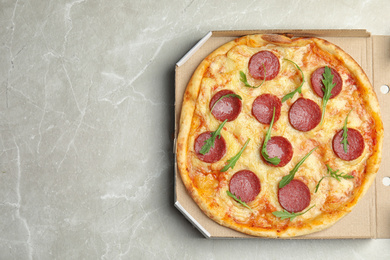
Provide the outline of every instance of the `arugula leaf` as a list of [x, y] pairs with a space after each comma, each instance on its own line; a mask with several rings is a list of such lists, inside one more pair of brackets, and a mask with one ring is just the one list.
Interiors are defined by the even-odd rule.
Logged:
[[273, 109], [273, 116], [268, 130], [261, 150], [261, 153], [264, 159], [268, 162], [274, 165], [278, 165], [280, 162], [281, 161], [280, 158], [276, 157], [270, 158], [267, 151], [267, 144], [268, 142], [271, 138], [271, 133], [274, 121], [275, 115], [275, 106]]
[[276, 211], [271, 213], [277, 217], [281, 218], [283, 220], [289, 218], [291, 222], [295, 217], [296, 217], [304, 214], [314, 207], [316, 205], [313, 205], [305, 211], [300, 213], [295, 213], [293, 212], [291, 213], [285, 210], [281, 211]]
[[245, 86], [250, 88], [254, 88], [254, 87], [250, 85], [247, 81], [247, 79], [246, 74], [242, 71], [240, 71], [240, 81], [243, 82]]
[[318, 146], [314, 148], [311, 151], [303, 157], [290, 172], [289, 174], [283, 177], [279, 184], [279, 188], [282, 188], [291, 182], [292, 181], [295, 175], [298, 170], [298, 169], [304, 162], [318, 147]]
[[343, 144], [343, 148], [345, 153], [349, 152], [348, 151], [348, 147], [349, 143], [347, 137], [348, 139], [348, 133], [347, 135], [348, 130], [347, 125], [348, 118], [353, 109], [351, 109], [351, 111], [347, 114], [344, 124], [343, 128], [343, 132], [342, 137], [341, 144]]
[[317, 193], [318, 189], [320, 185], [320, 184], [325, 177], [330, 177], [328, 176], [323, 176], [317, 184], [315, 189], [315, 193]]
[[333, 83], [333, 74], [331, 74], [331, 69], [327, 66], [325, 66], [325, 70], [323, 74], [322, 73], [323, 77], [322, 82], [324, 85], [323, 91], [324, 91], [322, 108], [321, 125], [322, 123], [325, 115], [325, 111], [327, 103], [329, 100], [331, 96], [331, 92], [334, 87], [337, 84]]
[[262, 63], [264, 70], [264, 78], [261, 84], [257, 86], [253, 86], [248, 83], [246, 75], [243, 71], [240, 71], [240, 81], [242, 81], [246, 87], [253, 88], [257, 88], [261, 86], [262, 86], [266, 79], [266, 69], [264, 63]]
[[204, 155], [209, 152], [212, 147], [214, 147], [215, 140], [218, 136], [219, 139], [221, 135], [220, 133], [223, 127], [227, 121], [227, 119], [223, 122], [222, 122], [216, 131], [212, 132], [211, 137], [204, 141], [205, 143], [202, 147], [200, 151], [201, 154]]
[[248, 139], [240, 151], [234, 156], [231, 159], [227, 160], [228, 164], [222, 169], [221, 168], [221, 172], [225, 172], [226, 171], [230, 168], [233, 169], [233, 168], [240, 157], [248, 144], [250, 140], [251, 139]]
[[282, 103], [291, 98], [293, 98], [293, 97], [297, 92], [301, 94], [301, 90], [303, 85], [305, 81], [304, 75], [303, 72], [299, 66], [294, 62], [288, 59], [284, 58], [284, 60], [288, 61], [294, 64], [301, 73], [302, 77], [302, 81], [300, 86], [298, 88], [291, 92], [285, 95], [282, 99]]
[[232, 194], [228, 189], [227, 191], [227, 195], [232, 198], [239, 203], [245, 207], [251, 210], [252, 210], [250, 206], [249, 206], [244, 202], [240, 199], [242, 198], [237, 198], [235, 194]]
[[338, 181], [342, 181], [338, 178], [351, 179], [355, 177], [353, 175], [349, 175], [342, 172], [343, 173], [338, 174], [336, 173], [340, 170], [334, 170], [327, 164], [326, 164], [329, 174], [330, 172], [331, 177], [332, 177], [338, 180]]
[[320, 184], [323, 179], [327, 177], [331, 177], [336, 179], [336, 180], [340, 182], [341, 181], [340, 178], [347, 179], [351, 179], [355, 177], [352, 175], [347, 174], [343, 173], [337, 174], [339, 170], [334, 170], [327, 164], [326, 163], [327, 169], [327, 173], [331, 174], [330, 175], [324, 176], [322, 177], [316, 186], [315, 193], [317, 192]]
[[220, 97], [213, 105], [210, 111], [210, 113], [211, 113], [217, 103], [224, 98], [229, 97], [236, 97], [240, 99], [241, 101], [242, 99], [243, 98], [239, 95], [231, 93], [232, 94], [227, 94]]

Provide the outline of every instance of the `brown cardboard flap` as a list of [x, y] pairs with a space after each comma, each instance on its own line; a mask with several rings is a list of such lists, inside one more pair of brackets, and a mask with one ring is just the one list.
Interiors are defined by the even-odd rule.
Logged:
[[244, 30], [222, 31], [214, 31], [213, 34], [216, 37], [236, 37], [253, 34], [280, 34], [293, 36], [298, 37], [370, 37], [370, 33], [363, 29], [347, 30], [337, 30], [339, 29], [333, 30], [326, 29], [324, 30]]
[[[386, 155], [386, 148], [390, 146], [390, 142], [387, 138], [386, 131], [390, 123], [390, 113], [386, 113], [385, 95], [381, 93], [380, 88], [383, 84], [390, 85], [390, 37], [375, 36], [371, 37], [370, 33], [364, 30], [247, 30], [243, 31], [217, 31], [209, 33], [196, 45], [196, 50], [192, 49], [176, 66], [176, 76], [175, 80], [176, 88], [175, 112], [176, 120], [175, 134], [177, 135], [179, 125], [181, 104], [186, 86], [199, 63], [210, 53], [223, 44], [236, 38], [244, 35], [260, 33], [275, 33], [301, 37], [321, 37], [339, 46], [359, 63], [373, 84], [381, 107], [382, 118], [384, 122], [385, 134], [382, 164], [375, 182], [363, 198], [350, 213], [331, 227], [323, 231], [298, 238], [302, 239], [329, 239], [352, 238], [390, 238], [390, 200], [386, 200], [390, 192], [390, 187], [385, 187], [382, 183], [383, 177], [390, 176], [385, 170], [390, 162], [390, 154]], [[205, 229], [208, 235], [205, 237], [218, 238], [240, 238], [249, 236], [219, 225], [207, 217], [199, 208], [187, 193], [175, 167], [175, 203], [180, 206], [180, 210], [203, 234]]]
[[390, 127], [390, 108], [389, 104], [390, 92], [386, 94], [382, 93], [381, 88], [384, 85], [390, 86], [390, 36], [373, 36], [373, 53], [374, 61], [373, 59], [374, 78], [373, 83], [381, 108], [381, 115], [383, 122], [385, 131], [384, 132], [384, 139], [382, 153], [382, 160], [380, 169], [377, 175], [375, 184], [376, 192], [376, 229], [377, 231], [376, 238], [390, 238], [390, 186], [385, 186], [383, 183], [383, 178], [390, 177], [390, 174], [388, 170], [390, 166], [390, 153], [388, 153], [390, 146], [390, 140], [388, 130]]

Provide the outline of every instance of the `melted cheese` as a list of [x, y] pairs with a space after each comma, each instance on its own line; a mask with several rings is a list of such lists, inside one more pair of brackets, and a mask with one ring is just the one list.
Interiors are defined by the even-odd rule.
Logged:
[[[269, 45], [260, 48], [256, 48], [240, 45], [231, 49], [227, 54], [215, 57], [204, 76], [197, 102], [188, 144], [190, 166], [193, 180], [200, 193], [207, 198], [212, 199], [214, 205], [218, 205], [221, 216], [233, 218], [236, 223], [247, 224], [254, 221], [253, 225], [266, 228], [270, 226], [269, 208], [264, 208], [265, 200], [273, 210], [282, 210], [278, 200], [278, 184], [313, 147], [320, 146], [304, 163], [299, 169], [295, 177], [306, 183], [311, 192], [311, 201], [309, 206], [316, 205], [310, 211], [296, 218], [298, 223], [302, 220], [313, 219], [327, 209], [327, 201], [347, 202], [355, 186], [355, 180], [360, 178], [339, 181], [328, 177], [322, 181], [317, 193], [313, 192], [318, 182], [323, 176], [329, 175], [325, 164], [329, 164], [332, 168], [348, 174], [354, 172], [356, 177], [363, 174], [365, 161], [370, 156], [371, 148], [367, 142], [363, 155], [351, 162], [344, 161], [336, 157], [332, 149], [332, 138], [343, 126], [347, 113], [354, 108], [349, 117], [348, 126], [356, 129], [363, 133], [370, 133], [372, 128], [369, 114], [365, 112], [363, 104], [356, 103], [356, 87], [349, 74], [344, 68], [338, 70], [343, 80], [343, 88], [340, 94], [335, 98], [330, 100], [326, 108], [325, 122], [308, 132], [300, 132], [291, 127], [288, 120], [288, 111], [293, 102], [300, 97], [311, 99], [322, 108], [322, 99], [311, 90], [310, 79], [311, 73], [319, 67], [328, 65], [327, 60], [310, 52], [310, 46], [285, 48]], [[278, 168], [266, 165], [260, 158], [260, 151], [268, 126], [260, 123], [251, 114], [252, 104], [256, 97], [264, 93], [270, 93], [281, 98], [288, 93], [296, 89], [301, 83], [301, 74], [293, 64], [284, 59], [290, 59], [300, 66], [304, 74], [305, 81], [302, 88], [302, 93], [283, 103], [279, 120], [275, 123], [272, 132], [272, 136], [283, 136], [291, 142], [294, 151], [293, 158], [286, 166]], [[210, 114], [209, 103], [213, 95], [223, 89], [230, 89], [242, 97], [242, 110], [239, 116], [234, 121], [226, 123], [221, 133], [227, 143], [227, 152], [221, 160], [213, 164], [204, 163], [197, 158], [194, 151], [194, 139], [204, 131], [215, 131], [221, 122], [217, 120]], [[279, 58], [280, 66], [279, 74], [275, 79], [265, 82], [261, 87], [256, 89], [246, 88], [240, 80], [239, 71], [246, 73], [250, 85], [259, 85], [262, 81], [251, 78], [248, 73], [248, 63], [251, 56], [261, 50], [270, 50]], [[244, 207], [233, 200], [226, 194], [230, 178], [238, 171], [245, 169], [252, 170], [258, 177], [261, 184], [261, 191], [254, 201], [249, 203], [252, 211]], [[223, 173], [219, 173], [220, 169], [226, 165], [226, 161], [236, 155], [249, 138], [250, 142], [233, 169]], [[366, 140], [370, 138], [365, 136]]]

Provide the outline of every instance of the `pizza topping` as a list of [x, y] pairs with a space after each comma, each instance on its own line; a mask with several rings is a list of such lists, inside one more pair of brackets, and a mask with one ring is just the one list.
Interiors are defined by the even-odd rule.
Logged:
[[322, 180], [326, 177], [330, 177], [334, 178], [338, 181], [340, 182], [342, 180], [339, 178], [347, 179], [351, 179], [355, 177], [353, 175], [349, 175], [344, 173], [337, 174], [339, 170], [334, 170], [327, 164], [326, 163], [327, 171], [328, 175], [322, 177], [316, 186], [315, 193], [317, 192], [320, 184]]
[[[343, 82], [341, 76], [335, 69], [327, 67], [323, 67], [319, 68], [312, 73], [311, 78], [311, 85], [313, 90], [318, 96], [322, 98], [324, 95], [324, 89], [326, 89], [326, 86], [324, 82], [325, 78], [325, 73], [329, 78], [329, 82], [335, 85], [332, 89], [331, 88], [329, 99], [332, 99], [338, 95], [341, 91]], [[326, 68], [330, 69], [330, 70], [327, 75], [326, 73]], [[330, 74], [333, 76], [332, 81], [330, 81]]]
[[[179, 133], [177, 140], [177, 166], [185, 187], [195, 202], [210, 218], [220, 224], [251, 235], [270, 237], [289, 237], [303, 235], [321, 230], [328, 227], [350, 211], [359, 200], [375, 175], [381, 156], [380, 146], [383, 140], [383, 128], [379, 112], [379, 106], [372, 88], [364, 73], [355, 62], [350, 60], [348, 55], [339, 55], [342, 51], [323, 40], [314, 38], [287, 38], [281, 35], [267, 36], [256, 35], [237, 39], [225, 45], [205, 58], [192, 77], [184, 94]], [[258, 79], [249, 68], [249, 60], [254, 61], [259, 50], [276, 55], [278, 61], [273, 64], [280, 67], [271, 81], [269, 62], [262, 60], [258, 61]], [[230, 122], [230, 118], [218, 119], [218, 106], [230, 106], [237, 101], [241, 110], [232, 114], [237, 118]], [[268, 115], [255, 116], [256, 104], [263, 93], [266, 98], [263, 104], [268, 111]], [[233, 189], [239, 179], [250, 184], [259, 183], [248, 192]], [[355, 130], [364, 138], [358, 152], [353, 152]], [[337, 152], [361, 156], [350, 163], [338, 158]], [[242, 170], [252, 171], [256, 182], [237, 173]], [[264, 104], [276, 98], [285, 108], [273, 105]], [[196, 140], [202, 133], [209, 134], [200, 141]], [[340, 130], [340, 138], [333, 145], [333, 140]], [[217, 133], [205, 131], [215, 131], [226, 120], [225, 124]], [[224, 88], [225, 92], [219, 93], [211, 104], [212, 97]], [[217, 161], [211, 164], [203, 161], [198, 156], [206, 157], [205, 161]], [[224, 137], [224, 147], [220, 149], [218, 144]], [[342, 76], [342, 82], [337, 81], [338, 76], [333, 68]], [[338, 82], [343, 86], [337, 97]], [[314, 83], [316, 73], [320, 77], [318, 84]], [[210, 156], [215, 149], [223, 151]], [[275, 161], [275, 166], [264, 158]], [[322, 66], [324, 71], [315, 72]], [[319, 84], [320, 92], [315, 94]], [[352, 106], [354, 111], [348, 115]], [[326, 81], [331, 88], [325, 86]], [[260, 85], [257, 89], [251, 88]]]
[[293, 148], [290, 142], [285, 138], [281, 136], [273, 136], [268, 142], [266, 146], [266, 150], [268, 155], [271, 159], [279, 158], [279, 163], [275, 164], [269, 163], [267, 161], [264, 157], [263, 153], [261, 153], [262, 157], [265, 159], [267, 164], [269, 165], [273, 165], [277, 167], [282, 167], [289, 163], [292, 158], [293, 154]]
[[333, 83], [333, 80], [334, 76], [331, 72], [331, 70], [329, 67], [325, 66], [324, 71], [323, 75], [322, 73], [323, 79], [321, 80], [324, 87], [325, 88], [322, 88], [323, 93], [322, 112], [321, 118], [321, 122], [322, 124], [325, 114], [325, 112], [327, 103], [331, 97], [332, 95], [332, 91], [336, 85], [336, 83]]
[[348, 147], [348, 151], [346, 152], [344, 151], [344, 147], [342, 143], [341, 142], [343, 138], [344, 129], [342, 129], [335, 134], [337, 135], [334, 136], [332, 144], [333, 144], [333, 149], [336, 155], [341, 159], [347, 161], [351, 161], [356, 159], [361, 156], [364, 150], [365, 145], [363, 136], [361, 134], [358, 130], [351, 128], [347, 128], [348, 135], [347, 137]]
[[230, 90], [221, 90], [214, 95], [211, 100], [209, 106], [211, 112], [216, 119], [223, 122], [226, 118], [229, 122], [237, 118], [241, 111], [242, 106], [241, 101], [241, 97]]
[[236, 197], [234, 193], [233, 195], [228, 189], [227, 191], [227, 195], [232, 198], [239, 203], [245, 207], [251, 210], [252, 210], [250, 206], [249, 206], [239, 198]]
[[289, 121], [292, 127], [299, 131], [305, 132], [313, 129], [320, 123], [321, 119], [321, 110], [318, 104], [311, 100], [303, 98], [298, 98], [293, 104], [290, 108], [289, 113]]
[[248, 83], [246, 75], [243, 71], [240, 71], [240, 81], [243, 82], [245, 87], [253, 88], [257, 88], [261, 86], [265, 81], [266, 75], [266, 71], [265, 66], [263, 63], [264, 71], [264, 78], [261, 84], [257, 86], [253, 86]]
[[242, 97], [239, 95], [233, 93], [227, 94], [222, 96], [215, 102], [214, 103], [210, 110], [211, 114], [215, 106], [218, 102], [224, 98], [231, 97], [236, 97], [241, 100], [242, 100]]
[[233, 175], [229, 183], [229, 189], [230, 193], [243, 202], [248, 203], [254, 200], [259, 193], [261, 188], [260, 182], [258, 178], [252, 171], [246, 170], [241, 170]]
[[274, 106], [273, 111], [272, 119], [270, 125], [270, 126], [266, 134], [261, 150], [261, 154], [265, 161], [270, 163], [274, 165], [278, 165], [281, 161], [281, 158], [277, 157], [278, 154], [277, 153], [272, 157], [269, 156], [268, 151], [268, 143], [271, 138], [271, 133], [275, 117], [275, 108]]
[[314, 148], [299, 161], [296, 165], [290, 172], [289, 174], [283, 177], [279, 184], [279, 187], [280, 189], [287, 185], [294, 179], [295, 175], [299, 168], [304, 162], [318, 147], [318, 146]]
[[209, 163], [213, 163], [220, 160], [224, 156], [226, 152], [226, 144], [224, 139], [221, 135], [220, 132], [227, 120], [225, 120], [219, 127], [215, 132], [208, 131], [201, 134], [195, 139], [194, 149], [198, 158], [203, 161]]
[[343, 145], [344, 152], [347, 153], [348, 151], [348, 144], [349, 146], [348, 139], [348, 132], [347, 123], [349, 115], [352, 111], [352, 108], [351, 110], [347, 115], [344, 123], [343, 130], [342, 138], [341, 142]]
[[310, 203], [311, 198], [310, 191], [306, 184], [299, 180], [293, 178], [289, 184], [278, 190], [278, 199], [280, 204], [286, 211], [290, 212], [300, 212], [306, 208]]
[[277, 96], [270, 94], [263, 94], [259, 96], [258, 96], [253, 103], [252, 108], [252, 113], [253, 115], [260, 123], [265, 124], [270, 124], [272, 119], [273, 113], [274, 108], [275, 110], [275, 122], [279, 119], [281, 111], [281, 108], [282, 104], [280, 100]]
[[200, 153], [203, 155], [204, 155], [210, 151], [211, 147], [214, 147], [214, 144], [217, 136], [219, 139], [221, 136], [220, 132], [227, 121], [226, 119], [223, 123], [221, 123], [217, 130], [213, 132], [211, 132], [211, 137], [204, 141], [204, 144], [199, 152]]
[[301, 90], [303, 85], [305, 81], [303, 72], [299, 66], [294, 62], [288, 59], [283, 59], [290, 62], [294, 64], [301, 73], [302, 77], [302, 81], [300, 86], [293, 91], [289, 93], [282, 98], [282, 102], [284, 102], [289, 99], [294, 97], [293, 96], [298, 92], [299, 93], [301, 93]]
[[281, 220], [283, 220], [289, 218], [291, 222], [295, 217], [296, 217], [304, 214], [314, 207], [316, 205], [313, 205], [305, 211], [300, 213], [291, 213], [285, 210], [281, 211], [276, 211], [271, 213], [277, 217], [281, 218]]
[[[270, 51], [260, 51], [253, 55], [250, 60], [248, 65], [249, 73], [254, 79], [264, 80], [271, 80], [275, 78], [278, 74], [280, 69], [280, 65], [278, 57]], [[267, 72], [265, 78], [265, 71]]]
[[233, 169], [233, 168], [240, 157], [248, 144], [250, 140], [251, 139], [248, 139], [242, 148], [236, 155], [231, 158], [232, 159], [227, 160], [228, 164], [226, 165], [225, 166], [221, 171], [221, 172], [225, 172], [226, 171], [230, 168]]

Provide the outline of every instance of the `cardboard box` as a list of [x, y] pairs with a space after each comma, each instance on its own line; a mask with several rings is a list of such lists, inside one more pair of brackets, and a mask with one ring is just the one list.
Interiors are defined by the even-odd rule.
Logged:
[[[390, 238], [390, 198], [390, 183], [390, 173], [386, 171], [390, 163], [390, 153], [386, 152], [390, 146], [390, 140], [386, 131], [389, 127], [390, 121], [390, 106], [386, 106], [386, 99], [390, 98], [389, 88], [390, 80], [390, 36], [374, 36], [365, 30], [251, 30], [249, 31], [217, 31], [207, 33], [176, 65], [175, 83], [176, 87], [175, 106], [175, 137], [177, 137], [183, 95], [192, 74], [203, 59], [210, 53], [221, 45], [238, 37], [250, 34], [277, 33], [296, 37], [303, 36], [311, 36], [323, 38], [339, 46], [359, 63], [366, 73], [372, 84], [379, 100], [385, 132], [381, 167], [374, 182], [364, 197], [350, 213], [331, 227], [323, 231], [300, 237], [298, 239], [329, 239], [352, 238]], [[222, 226], [209, 219], [199, 208], [188, 194], [186, 190], [175, 165], [175, 207], [181, 211], [206, 238], [249, 238], [253, 237]]]

